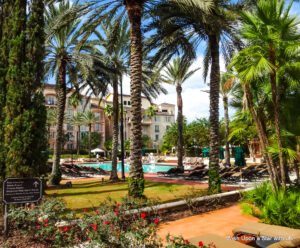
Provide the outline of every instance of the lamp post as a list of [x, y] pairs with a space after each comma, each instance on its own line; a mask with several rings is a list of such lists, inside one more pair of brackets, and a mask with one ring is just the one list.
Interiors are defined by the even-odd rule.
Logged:
[[120, 128], [120, 132], [121, 150], [121, 165], [122, 179], [125, 180], [125, 174], [124, 157], [124, 133], [123, 128], [124, 130], [123, 123], [123, 95], [122, 80], [122, 76], [120, 79], [120, 84], [121, 102], [121, 117], [120, 119], [121, 123]]

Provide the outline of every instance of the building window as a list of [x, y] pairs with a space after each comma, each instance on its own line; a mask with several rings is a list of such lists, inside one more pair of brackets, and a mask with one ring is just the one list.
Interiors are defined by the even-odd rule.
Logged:
[[73, 130], [73, 126], [71, 124], [67, 124], [67, 129], [68, 131], [72, 131]]
[[69, 150], [73, 150], [73, 144], [67, 144], [67, 149]]
[[163, 109], [162, 112], [167, 113], [168, 111], [169, 110]]
[[154, 121], [156, 122], [160, 122], [160, 116], [154, 116]]
[[146, 120], [148, 119], [147, 116], [143, 116], [143, 119]]
[[82, 132], [86, 132], [86, 126], [80, 126], [80, 131]]
[[155, 125], [155, 132], [159, 132], [159, 125]]
[[165, 117], [166, 122], [171, 122], [172, 118], [173, 117], [167, 116], [169, 117]]
[[128, 105], [131, 105], [131, 103], [132, 102], [128, 101]]
[[97, 123], [95, 125], [95, 131], [100, 131], [100, 125], [101, 124]]
[[52, 138], [55, 139], [56, 137], [56, 133], [54, 131], [52, 134]]
[[100, 119], [100, 113], [99, 112], [95, 112], [95, 119], [99, 121]]
[[127, 105], [127, 101], [123, 101], [123, 104], [126, 105]]
[[166, 130], [167, 132], [170, 128], [170, 126], [166, 126]]
[[47, 97], [47, 104], [50, 105], [56, 105], [56, 98], [54, 97]]
[[159, 139], [159, 135], [157, 133], [155, 136], [155, 141], [158, 141]]
[[68, 141], [74, 141], [74, 136], [72, 132], [69, 132], [67, 133]]
[[67, 112], [69, 116], [73, 116], [73, 110], [68, 110]]
[[148, 127], [147, 126], [143, 126], [143, 132], [146, 132], [144, 133], [148, 132]]

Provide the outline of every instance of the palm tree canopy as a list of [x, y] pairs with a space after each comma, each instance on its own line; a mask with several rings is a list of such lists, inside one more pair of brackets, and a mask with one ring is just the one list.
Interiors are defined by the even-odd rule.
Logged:
[[94, 124], [97, 120], [95, 113], [91, 110], [90, 109], [88, 110], [84, 113], [83, 119], [84, 117], [83, 123], [84, 121], [84, 124], [88, 126]]
[[192, 66], [192, 61], [189, 61], [179, 57], [175, 58], [171, 63], [166, 66], [165, 74], [166, 74], [163, 78], [163, 82], [170, 84], [181, 85], [197, 71], [201, 68], [195, 68], [197, 69], [190, 70], [191, 64]]
[[70, 116], [68, 116], [68, 120], [67, 122], [75, 126], [78, 126], [85, 125], [85, 117], [84, 113], [80, 112], [78, 112], [74, 115]]

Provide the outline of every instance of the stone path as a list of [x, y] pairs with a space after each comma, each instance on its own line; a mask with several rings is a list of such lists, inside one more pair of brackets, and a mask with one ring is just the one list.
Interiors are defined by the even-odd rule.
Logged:
[[211, 233], [219, 235], [224, 237], [232, 235], [232, 229], [238, 226], [248, 222], [258, 222], [257, 218], [251, 216], [243, 215], [239, 206], [235, 205], [228, 208], [222, 209], [199, 215], [184, 218], [174, 221], [163, 223], [159, 225], [158, 235], [164, 240], [168, 233], [174, 236], [182, 236], [186, 239], [204, 234]]

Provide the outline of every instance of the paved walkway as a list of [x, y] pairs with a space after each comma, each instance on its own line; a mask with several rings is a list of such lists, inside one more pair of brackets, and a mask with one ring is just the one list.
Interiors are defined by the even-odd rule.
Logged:
[[159, 225], [158, 235], [164, 240], [168, 233], [174, 236], [182, 236], [186, 239], [204, 234], [211, 233], [219, 235], [224, 237], [232, 235], [232, 229], [238, 226], [248, 222], [258, 222], [257, 218], [250, 216], [243, 215], [239, 206], [235, 205], [228, 208], [222, 209], [199, 215], [184, 218], [174, 221], [164, 223]]

